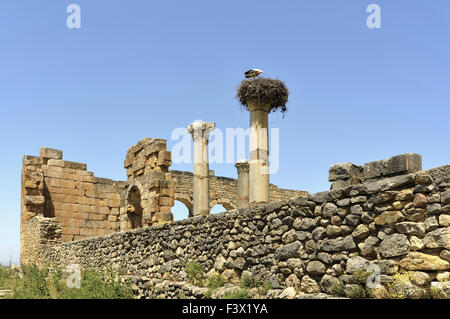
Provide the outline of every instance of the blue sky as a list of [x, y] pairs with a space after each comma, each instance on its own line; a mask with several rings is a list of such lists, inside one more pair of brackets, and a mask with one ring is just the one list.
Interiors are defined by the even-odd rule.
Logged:
[[[234, 95], [243, 72], [252, 67], [264, 69], [264, 75], [283, 79], [291, 91], [286, 118], [274, 113], [270, 115], [270, 126], [280, 128], [280, 170], [271, 177], [271, 182], [283, 187], [317, 192], [328, 189], [328, 167], [334, 163], [351, 161], [360, 164], [407, 152], [421, 153], [424, 169], [449, 164], [450, 70], [450, 2], [446, 0], [420, 1], [405, 0], [387, 1], [340, 0], [290, 1], [235, 0], [219, 1], [126, 1], [48, 0], [32, 1], [8, 0], [0, 3], [0, 186], [0, 261], [18, 260], [19, 244], [20, 184], [21, 161], [24, 154], [37, 155], [41, 146], [63, 149], [65, 159], [87, 163], [96, 176], [122, 180], [126, 178], [123, 162], [127, 148], [146, 136], [168, 139], [169, 150], [177, 141], [169, 140], [173, 128], [186, 126], [195, 119], [215, 122], [219, 129], [248, 127], [249, 115], [239, 107]], [[82, 29], [68, 29], [66, 7], [72, 2], [81, 6]], [[371, 2], [381, 6], [381, 29], [368, 29], [366, 8]], [[236, 171], [232, 164], [213, 164], [216, 175], [236, 177]], [[172, 169], [191, 170], [191, 164], [172, 165]]]

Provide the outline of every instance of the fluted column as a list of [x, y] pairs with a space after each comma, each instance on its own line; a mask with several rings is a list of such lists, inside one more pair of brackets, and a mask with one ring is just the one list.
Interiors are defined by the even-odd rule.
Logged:
[[194, 161], [193, 184], [193, 216], [202, 215], [208, 215], [210, 211], [209, 202], [209, 169], [208, 146], [209, 133], [215, 128], [215, 123], [209, 122], [195, 121], [189, 125], [187, 129], [193, 138], [193, 153]]
[[249, 164], [247, 160], [240, 160], [235, 163], [235, 167], [237, 168], [238, 176], [238, 207], [240, 208], [244, 208], [249, 207]]

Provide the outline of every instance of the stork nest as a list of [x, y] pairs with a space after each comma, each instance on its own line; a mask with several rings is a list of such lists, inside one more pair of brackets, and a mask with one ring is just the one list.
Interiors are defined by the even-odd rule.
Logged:
[[280, 80], [261, 77], [248, 80], [243, 80], [237, 90], [236, 97], [244, 108], [248, 109], [248, 102], [253, 101], [272, 106], [272, 111], [280, 109], [282, 113], [287, 111], [286, 103], [287, 103], [289, 95], [289, 91], [284, 82]]

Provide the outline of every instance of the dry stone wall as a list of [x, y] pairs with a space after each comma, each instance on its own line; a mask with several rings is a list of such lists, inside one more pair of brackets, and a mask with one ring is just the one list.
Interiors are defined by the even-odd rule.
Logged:
[[[448, 278], [450, 267], [450, 165], [436, 169], [372, 180], [355, 185], [245, 209], [235, 210], [206, 217], [202, 216], [187, 219], [170, 224], [165, 224], [73, 242], [50, 244], [43, 247], [38, 257], [40, 262], [62, 267], [75, 263], [85, 268], [100, 268], [109, 266], [123, 270], [128, 275], [143, 278], [139, 283], [143, 296], [167, 297], [163, 290], [155, 293], [156, 287], [163, 282], [186, 282], [185, 266], [188, 262], [197, 261], [206, 272], [218, 272], [229, 282], [237, 281], [245, 270], [257, 278], [269, 281], [273, 288], [283, 289], [287, 287], [305, 293], [330, 292], [336, 286], [342, 285], [347, 292], [358, 285], [357, 271], [366, 272], [370, 269], [379, 269], [382, 287], [399, 284], [407, 287], [406, 293], [418, 298], [425, 296], [432, 287], [448, 287]], [[407, 280], [400, 283], [396, 281], [403, 270], [408, 273]], [[379, 288], [378, 292], [382, 297], [387, 288]]]

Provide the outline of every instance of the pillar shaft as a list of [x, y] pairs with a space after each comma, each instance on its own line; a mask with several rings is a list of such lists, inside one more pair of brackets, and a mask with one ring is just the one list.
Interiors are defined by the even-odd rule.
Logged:
[[193, 155], [194, 161], [193, 184], [193, 216], [202, 215], [208, 215], [210, 211], [209, 202], [209, 170], [208, 145], [209, 133], [215, 128], [215, 123], [197, 121], [199, 122], [193, 122], [187, 129], [193, 138]]
[[239, 160], [241, 161], [236, 162], [235, 167], [237, 168], [238, 174], [238, 207], [240, 208], [244, 208], [249, 207], [249, 165], [248, 161], [244, 160]]
[[253, 204], [269, 202], [269, 157], [268, 122], [268, 114], [270, 111], [270, 106], [256, 103], [249, 103], [248, 108], [250, 112], [250, 150], [249, 173], [249, 200], [250, 204]]

